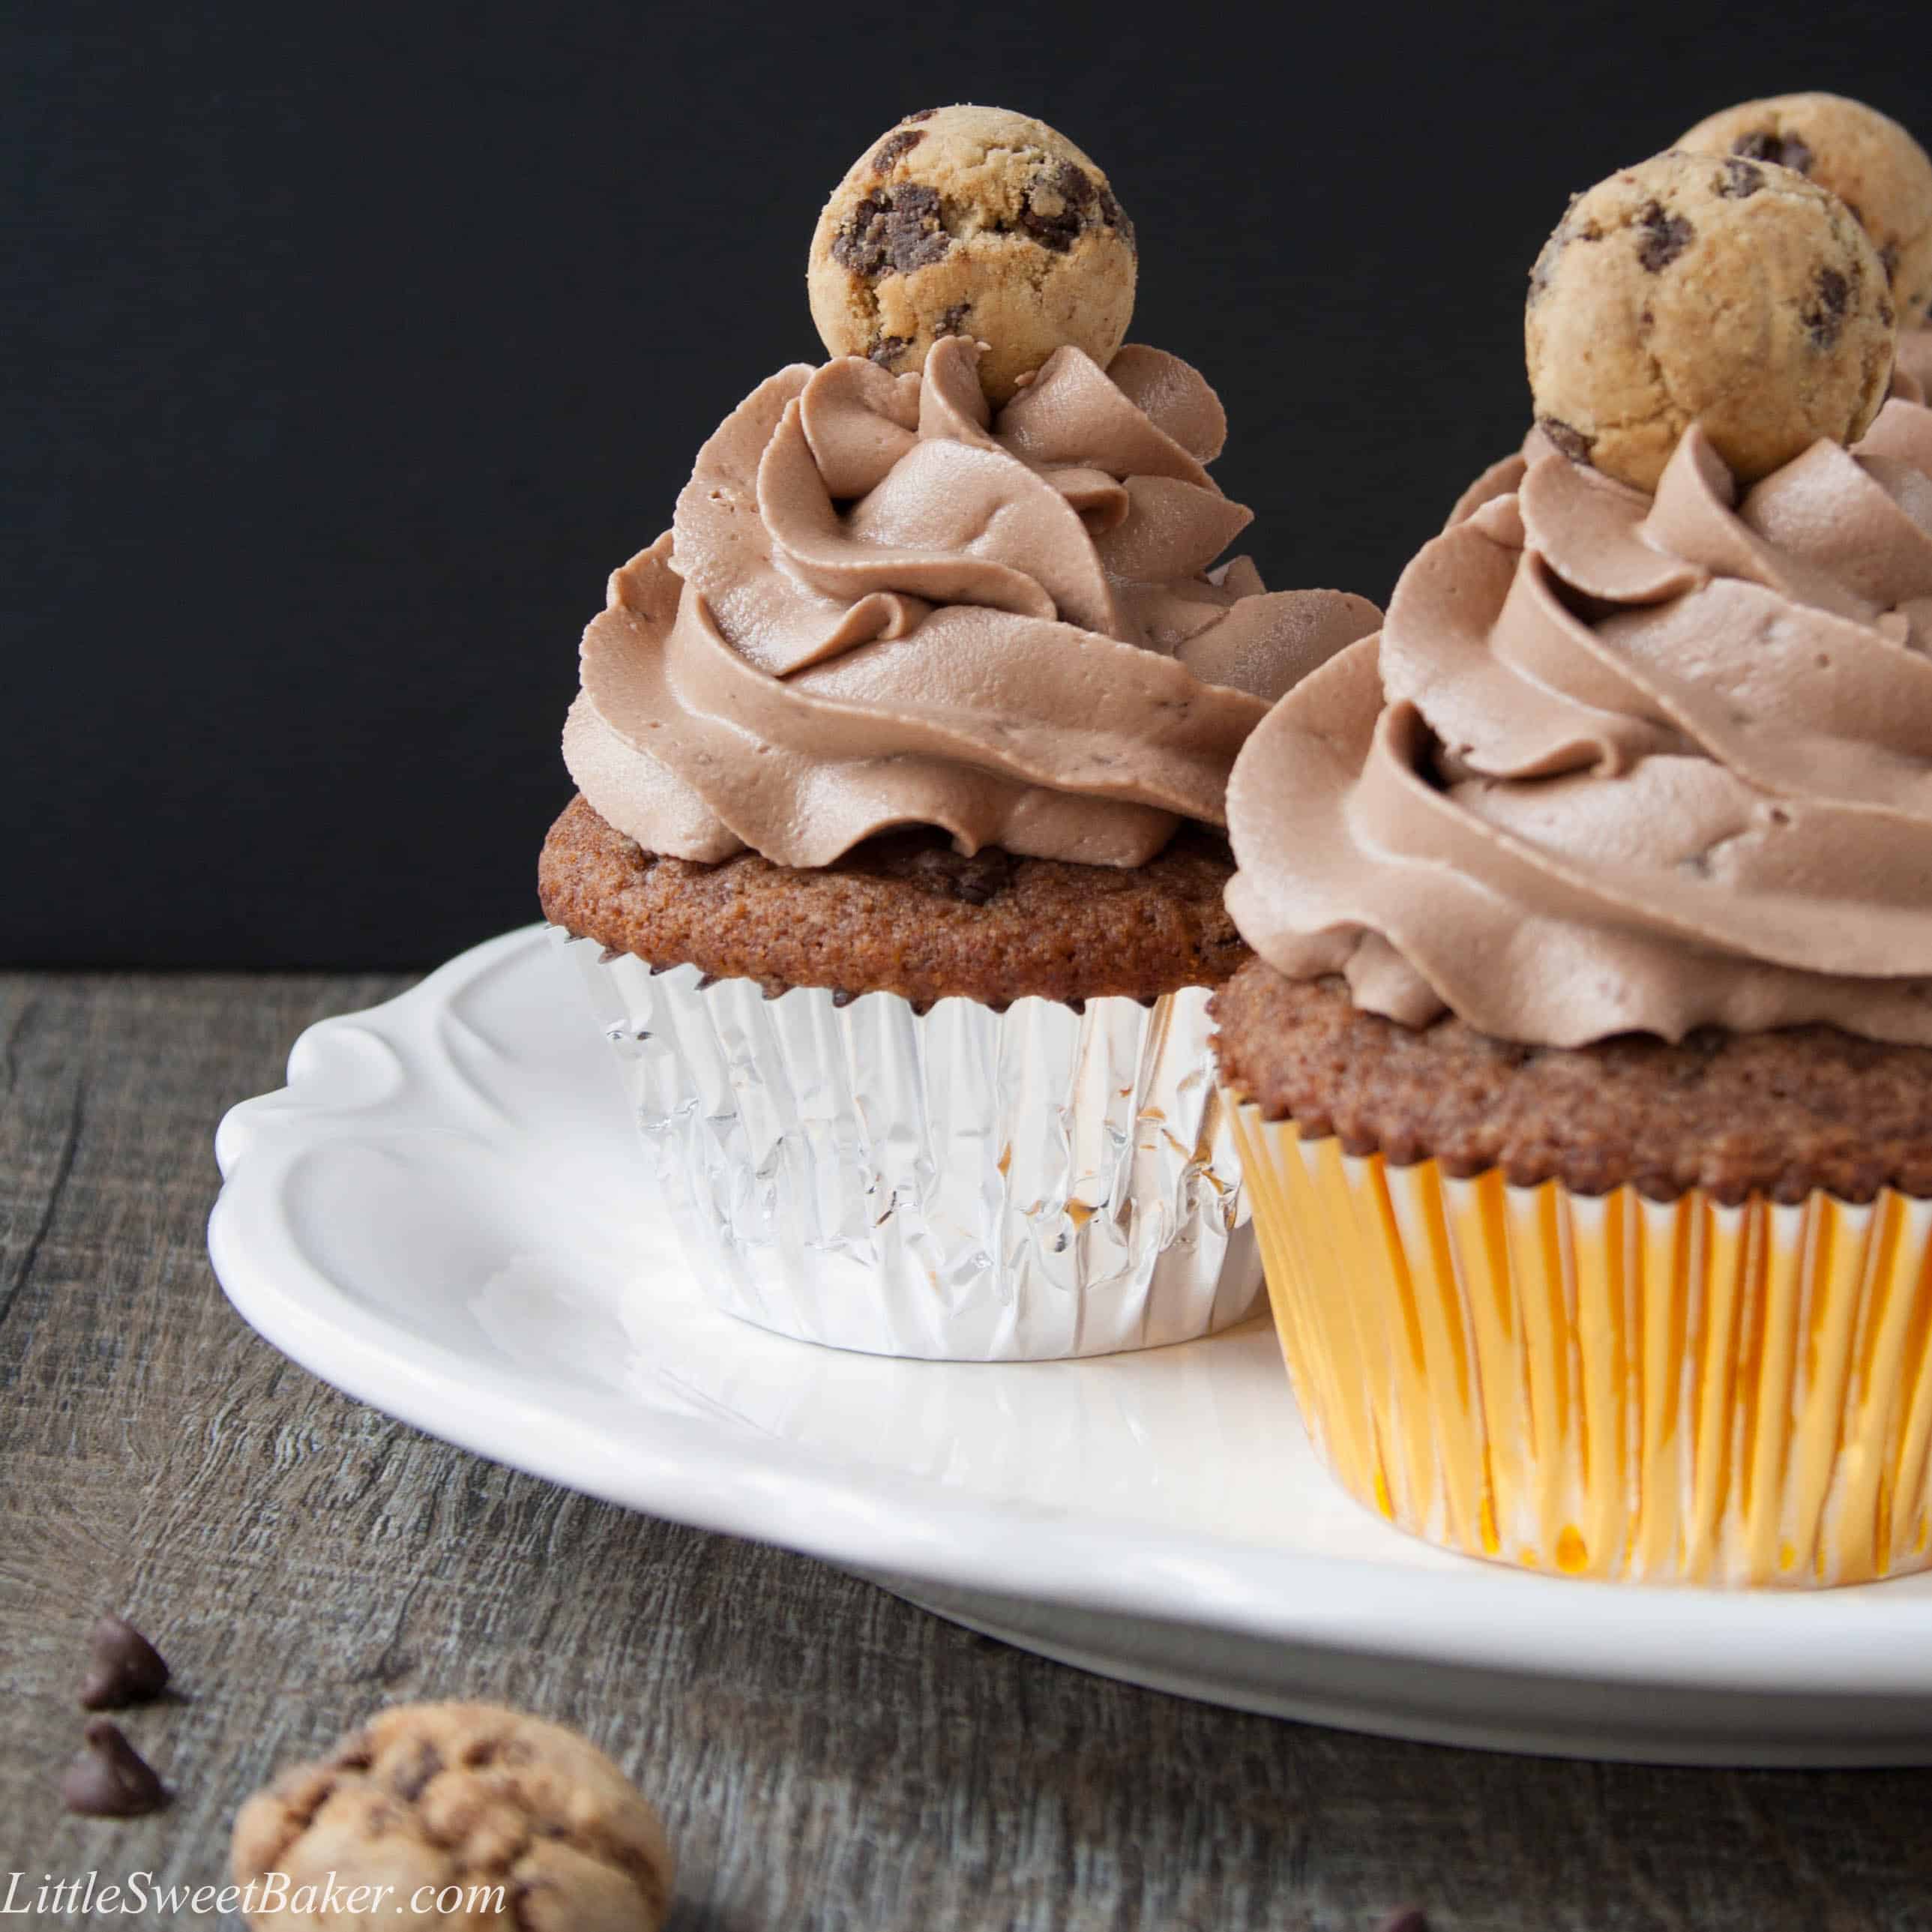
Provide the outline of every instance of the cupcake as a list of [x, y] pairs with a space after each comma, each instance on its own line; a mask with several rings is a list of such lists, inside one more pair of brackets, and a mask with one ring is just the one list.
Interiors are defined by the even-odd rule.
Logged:
[[1682, 150], [1726, 156], [1743, 164], [1766, 160], [1802, 174], [1839, 196], [1864, 226], [1886, 272], [1898, 325], [1898, 374], [1911, 386], [1905, 392], [1923, 400], [1932, 385], [1932, 160], [1904, 127], [1864, 104], [1831, 94], [1812, 92], [1741, 104], [1706, 118], [1673, 144]]
[[795, 1337], [900, 1356], [1019, 1360], [1088, 1354], [1198, 1337], [1250, 1312], [1260, 1272], [1208, 1044], [1208, 994], [1247, 957], [1224, 906], [1226, 783], [1236, 754], [1275, 698], [1380, 620], [1372, 604], [1335, 592], [1268, 593], [1249, 560], [1215, 561], [1250, 519], [1208, 476], [1226, 427], [1214, 392], [1178, 358], [1124, 342], [1136, 275], [1134, 232], [1099, 166], [1048, 127], [1003, 110], [958, 106], [912, 116], [872, 146], [832, 195], [811, 248], [808, 292], [831, 359], [784, 369], [756, 388], [700, 451], [668, 532], [620, 568], [587, 632], [563, 750], [579, 793], [551, 832], [540, 864], [542, 905], [590, 984], [697, 1276], [729, 1312]]
[[1232, 911], [1257, 956], [1216, 998], [1219, 1053], [1293, 1388], [1320, 1455], [1353, 1495], [1406, 1530], [1450, 1549], [1559, 1574], [1732, 1586], [1844, 1584], [1926, 1568], [1932, 1522], [1932, 411], [1889, 390], [1896, 310], [1878, 253], [1835, 196], [1769, 160], [1669, 153], [1612, 177], [1573, 203], [1532, 275], [1526, 332], [1539, 427], [1523, 454], [1490, 473], [1402, 574], [1381, 634], [1347, 649], [1298, 687], [1248, 740], [1231, 782]]

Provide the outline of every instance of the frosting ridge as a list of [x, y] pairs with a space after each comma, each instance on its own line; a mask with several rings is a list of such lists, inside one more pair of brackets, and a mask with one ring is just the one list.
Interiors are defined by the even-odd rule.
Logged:
[[1256, 951], [1291, 978], [1344, 974], [1357, 1005], [1418, 1026], [1448, 1011], [1495, 1037], [1560, 1047], [1636, 1031], [1675, 1040], [1704, 1024], [1744, 1031], [1819, 1022], [1878, 1040], [1932, 1045], [1932, 415], [1903, 383], [1856, 449], [1822, 441], [1742, 494], [1700, 430], [1684, 436], [1652, 497], [1570, 462], [1539, 435], [1477, 482], [1398, 584], [1382, 634], [1352, 646], [1292, 694], [1248, 742], [1231, 784], [1232, 913]]
[[604, 819], [654, 852], [712, 862], [750, 847], [782, 865], [823, 866], [872, 834], [908, 823], [940, 826], [966, 852], [994, 843], [1024, 855], [1128, 866], [1152, 857], [1184, 818], [1224, 824], [1226, 782], [1236, 753], [1276, 697], [1378, 621], [1374, 605], [1334, 591], [1268, 593], [1247, 559], [1213, 566], [1251, 518], [1208, 476], [1226, 428], [1214, 391], [1178, 358], [1129, 344], [1104, 371], [1076, 347], [1063, 347], [994, 418], [980, 389], [974, 344], [953, 337], [936, 344], [922, 373], [898, 376], [856, 357], [785, 369], [758, 387], [703, 447], [669, 532], [613, 574], [607, 606], [584, 636], [580, 693], [565, 729], [565, 758], [582, 792]]

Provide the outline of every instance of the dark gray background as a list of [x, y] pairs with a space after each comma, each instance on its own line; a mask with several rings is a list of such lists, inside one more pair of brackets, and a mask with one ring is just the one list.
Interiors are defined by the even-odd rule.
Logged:
[[1379, 599], [1466, 481], [1521, 430], [1520, 296], [1525, 271], [1568, 194], [1734, 98], [1814, 86], [1859, 94], [1932, 134], [1923, 10], [1869, 4], [1702, 10], [1648, 1], [1421, 10], [982, 4], [970, 8], [454, 5], [286, 8], [236, 3], [18, 9], [5, 50], [23, 248], [12, 249], [25, 422], [15, 436], [5, 754], [0, 758], [0, 962], [413, 966], [532, 915], [534, 855], [568, 788], [556, 749], [582, 623], [600, 604], [606, 572], [661, 530], [699, 441], [764, 374], [817, 350], [802, 287], [805, 248], [824, 195], [868, 140], [908, 110], [964, 98], [1022, 107], [1059, 125], [1107, 167], [1142, 239], [1135, 335], [1196, 362], [1227, 401], [1233, 430], [1219, 479], [1260, 514], [1245, 543], [1274, 586], [1333, 584]]

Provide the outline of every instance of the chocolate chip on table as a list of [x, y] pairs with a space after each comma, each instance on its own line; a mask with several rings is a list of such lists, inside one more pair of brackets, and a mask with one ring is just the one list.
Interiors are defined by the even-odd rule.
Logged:
[[170, 1796], [160, 1780], [110, 1719], [98, 1717], [89, 1720], [84, 1730], [84, 1748], [63, 1775], [60, 1790], [68, 1810], [87, 1816], [126, 1818], [146, 1815], [166, 1805]]
[[80, 1690], [82, 1707], [89, 1710], [121, 1708], [152, 1700], [160, 1695], [169, 1682], [169, 1666], [149, 1641], [123, 1618], [110, 1613], [98, 1619], [89, 1637], [92, 1661]]
[[1745, 134], [1732, 142], [1732, 154], [1786, 167], [1800, 174], [1808, 174], [1815, 159], [1812, 150], [1805, 142], [1796, 135], [1780, 135], [1770, 130]]
[[1762, 189], [1766, 179], [1762, 168], [1749, 160], [1732, 156], [1723, 162], [1724, 173], [1717, 188], [1720, 196], [1732, 199], [1744, 199]]
[[1659, 201], [1652, 200], [1642, 212], [1640, 220], [1644, 234], [1639, 248], [1639, 260], [1642, 268], [1651, 273], [1659, 272], [1680, 255], [1694, 238], [1695, 230], [1686, 218], [1669, 214]]

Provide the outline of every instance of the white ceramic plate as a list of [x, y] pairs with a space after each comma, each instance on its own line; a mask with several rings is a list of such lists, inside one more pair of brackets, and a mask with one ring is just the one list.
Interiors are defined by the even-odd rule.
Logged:
[[226, 1183], [209, 1229], [214, 1268], [242, 1314], [278, 1348], [350, 1394], [478, 1454], [656, 1515], [797, 1548], [861, 1572], [949, 1617], [1092, 1670], [1230, 1705], [1412, 1738], [1582, 1755], [1730, 1763], [1932, 1763], [1932, 1578], [1826, 1593], [1732, 1596], [1541, 1580], [1439, 1553], [1402, 1538], [1340, 1495], [1318, 1469], [1296, 1418], [1271, 1332], [1258, 1321], [1212, 1340], [1135, 1355], [1033, 1365], [945, 1365], [842, 1354], [765, 1334], [710, 1309], [670, 1243], [637, 1152], [615, 1063], [540, 928], [482, 945], [388, 1006], [317, 1025], [296, 1044], [286, 1089], [233, 1109], [217, 1140]]

